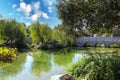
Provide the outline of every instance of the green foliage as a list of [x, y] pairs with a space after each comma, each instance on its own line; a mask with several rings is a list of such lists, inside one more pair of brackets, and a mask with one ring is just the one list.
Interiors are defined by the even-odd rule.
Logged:
[[117, 44], [111, 44], [110, 47], [115, 48], [119, 48], [119, 45]]
[[[23, 24], [18, 23], [14, 20], [10, 20], [6, 21], [5, 26], [3, 26], [4, 28], [4, 38], [11, 38], [15, 40], [16, 39], [24, 39], [25, 35], [24, 36], [25, 32], [26, 28], [25, 27]], [[24, 32], [22, 32], [23, 30]]]
[[17, 49], [15, 48], [10, 48], [4, 47], [0, 47], [0, 61], [6, 62], [15, 61], [16, 59]]
[[69, 46], [73, 45], [74, 41], [74, 36], [71, 32], [71, 34], [68, 34], [68, 32], [64, 25], [61, 24], [61, 25], [56, 26], [52, 31], [52, 40], [58, 41], [59, 43], [65, 46]]
[[114, 30], [113, 36], [116, 37], [120, 37], [120, 28], [118, 27], [117, 26]]
[[118, 55], [104, 55], [96, 54], [94, 55], [89, 55], [85, 56], [78, 62], [73, 65], [68, 71], [70, 74], [74, 76], [76, 80], [88, 79], [91, 80], [119, 80], [120, 78], [120, 61], [119, 63], [120, 59], [120, 56]]
[[5, 35], [4, 32], [5, 28], [4, 30], [5, 22], [5, 20], [0, 20], [0, 39], [3, 39]]
[[85, 27], [88, 31], [86, 32], [91, 33], [93, 34], [94, 33], [101, 35], [99, 34], [109, 34], [113, 33], [113, 30], [115, 26], [119, 26], [120, 22], [119, 23], [119, 18], [120, 18], [118, 14], [119, 14], [120, 0], [58, 0], [57, 11], [58, 9], [58, 15], [61, 20], [62, 18], [63, 23], [69, 27], [67, 28], [71, 29], [69, 30], [76, 33], [76, 29], [82, 33], [83, 27]]
[[36, 22], [30, 25], [30, 31], [33, 43], [41, 43], [39, 42], [43, 43], [49, 41], [51, 37], [51, 30], [48, 26], [47, 24], [41, 24], [38, 22]]
[[52, 39], [58, 41], [60, 43], [64, 44], [65, 40], [66, 34], [64, 30], [62, 25], [59, 25], [53, 29], [52, 32]]
[[[13, 19], [12, 21], [12, 19], [8, 20], [4, 19], [1, 19], [0, 22], [0, 39], [6, 42], [7, 45], [15, 44], [18, 46], [18, 44], [16, 44], [16, 42], [17, 41], [21, 42], [21, 44], [25, 44], [26, 36], [26, 28], [25, 24], [16, 22], [17, 21]], [[14, 47], [16, 47], [15, 45]]]
[[[52, 48], [56, 48], [54, 47], [58, 48], [61, 48], [63, 46], [69, 46], [73, 45], [74, 41], [74, 35], [72, 34], [68, 34], [67, 30], [66, 29], [62, 24], [57, 26], [51, 30], [48, 26], [47, 24], [41, 24], [38, 22], [36, 22], [31, 25], [30, 26], [30, 32], [32, 39], [32, 40], [34, 44], [39, 44], [40, 47], [41, 45], [41, 48], [46, 48], [44, 49]], [[43, 44], [40, 44], [41, 42]]]
[[94, 46], [99, 47], [105, 47], [105, 45], [101, 43], [98, 43]]

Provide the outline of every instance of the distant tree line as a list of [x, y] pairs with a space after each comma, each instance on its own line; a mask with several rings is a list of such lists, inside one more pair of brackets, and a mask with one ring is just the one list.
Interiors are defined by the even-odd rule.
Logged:
[[3, 46], [7, 46], [18, 47], [23, 48], [27, 43], [28, 38], [32, 40], [32, 44], [30, 46], [32, 47], [49, 49], [47, 48], [61, 48], [74, 45], [74, 39], [77, 37], [81, 37], [87, 35], [97, 34], [99, 36], [103, 35], [110, 36], [114, 36], [119, 37], [120, 35], [120, 0], [58, 0], [57, 7], [58, 16], [62, 21], [63, 23], [59, 25], [55, 26], [52, 30], [48, 25], [49, 24], [44, 24], [37, 22], [32, 23], [30, 26], [26, 27], [27, 26], [23, 23], [19, 23], [14, 19], [5, 19], [1, 17], [0, 20], [0, 45]]
[[62, 24], [57, 26], [56, 26], [52, 29], [46, 24], [42, 24], [38, 22], [36, 22], [32, 24], [29, 26], [30, 30], [29, 28], [31, 36], [33, 44], [38, 45], [37, 47], [40, 48], [48, 49], [48, 48], [52, 49], [57, 48], [62, 48], [68, 46], [72, 46], [74, 42], [74, 35], [68, 34], [67, 33], [67, 32], [63, 25]]
[[[74, 37], [75, 39], [74, 35], [70, 34], [69, 35], [65, 27], [63, 27], [65, 26], [61, 24], [57, 26], [56, 26], [52, 29], [47, 25], [49, 24], [44, 24], [37, 22], [32, 23], [30, 26], [26, 27], [27, 26], [23, 23], [19, 23], [14, 19], [0, 19], [0, 46], [15, 47], [20, 48], [18, 49], [24, 48], [22, 49], [27, 48], [29, 47], [27, 46], [35, 48], [52, 49], [57, 48], [61, 48], [69, 46], [72, 46], [74, 43]], [[32, 42], [28, 42], [28, 40], [30, 41]], [[32, 43], [29, 45], [27, 44]], [[32, 40], [29, 40], [30, 39]]]
[[1, 19], [0, 22], [0, 46], [16, 47], [20, 48], [21, 47], [25, 48], [23, 47], [25, 47], [26, 35], [26, 27], [24, 23], [19, 23], [14, 19]]

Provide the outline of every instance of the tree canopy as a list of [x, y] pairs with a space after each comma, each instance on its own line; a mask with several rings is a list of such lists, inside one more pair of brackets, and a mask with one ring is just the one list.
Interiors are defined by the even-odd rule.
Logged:
[[51, 36], [51, 30], [47, 24], [42, 24], [38, 22], [36, 22], [30, 25], [30, 31], [33, 43], [41, 43], [39, 42], [43, 43], [49, 40], [50, 40]]
[[8, 42], [12, 43], [16, 41], [19, 41], [24, 42], [26, 37], [26, 28], [25, 24], [16, 22], [16, 20], [12, 19], [7, 19], [9, 20], [3, 19], [1, 19], [0, 22], [0, 39], [3, 40], [7, 41], [8, 44]]
[[52, 34], [52, 40], [58, 41], [59, 43], [65, 46], [68, 46], [69, 44], [69, 46], [73, 44], [74, 40], [74, 35], [73, 34], [69, 34], [68, 30], [65, 28], [63, 24], [61, 24], [59, 25], [54, 28], [53, 27]]
[[82, 31], [83, 31], [83, 28], [87, 29], [90, 33], [98, 33], [102, 34], [105, 33], [109, 33], [113, 32], [114, 27], [116, 26], [120, 26], [119, 23], [120, 25], [120, 0], [58, 0], [57, 8], [58, 12], [58, 15], [61, 20], [62, 18], [63, 24], [68, 26], [72, 32], [76, 32], [76, 29]]

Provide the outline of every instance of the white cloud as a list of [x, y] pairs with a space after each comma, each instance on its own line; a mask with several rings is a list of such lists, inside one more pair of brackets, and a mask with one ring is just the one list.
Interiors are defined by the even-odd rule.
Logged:
[[55, 5], [57, 1], [55, 0], [44, 0], [44, 4], [45, 3], [49, 6]]
[[[34, 21], [38, 21], [40, 17], [41, 18], [41, 17], [45, 19], [49, 19], [49, 16], [47, 15], [47, 13], [45, 13], [45, 12], [41, 11], [41, 9], [40, 9], [40, 1], [34, 2], [30, 4], [26, 4], [25, 2], [23, 2], [23, 0], [21, 0], [19, 8], [17, 8], [17, 10], [18, 12], [23, 12], [25, 14], [25, 17], [24, 18], [25, 20], [31, 20], [33, 23]], [[49, 8], [49, 12], [52, 12], [52, 7]], [[51, 10], [51, 11], [50, 11]]]
[[30, 4], [26, 4], [25, 2], [21, 2], [20, 5], [20, 7], [16, 9], [18, 10], [16, 11], [22, 12], [27, 16], [29, 16], [31, 11], [32, 11], [32, 8]]
[[39, 1], [32, 4], [33, 7], [32, 7], [34, 11], [38, 11], [40, 7], [40, 2]]
[[29, 22], [27, 22], [25, 23], [27, 27], [31, 25], [31, 23]]
[[48, 12], [50, 12], [50, 14], [53, 10], [57, 2], [56, 0], [44, 0], [44, 2], [48, 7]]
[[46, 19], [49, 19], [49, 16], [45, 13], [41, 11], [40, 11], [36, 13], [31, 16], [31, 20], [34, 22], [34, 21], [38, 21], [39, 18], [42, 17]]
[[22, 2], [24, 0], [19, 0]]
[[32, 22], [33, 21], [37, 21], [39, 17], [39, 15], [37, 14], [33, 14], [31, 17]]
[[48, 7], [48, 11], [51, 13], [53, 8], [52, 7]]
[[25, 17], [25, 19], [30, 20], [31, 18], [32, 17], [27, 17], [29, 16]]
[[16, 4], [14, 4], [13, 3], [12, 8], [15, 8], [16, 6]]
[[42, 13], [42, 17], [46, 19], [49, 19], [48, 15], [46, 13]]

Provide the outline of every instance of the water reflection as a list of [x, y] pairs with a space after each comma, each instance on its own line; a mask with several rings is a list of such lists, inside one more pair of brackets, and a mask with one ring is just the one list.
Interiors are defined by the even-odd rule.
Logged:
[[33, 61], [33, 57], [31, 55], [27, 55], [25, 63], [23, 66], [23, 68], [22, 73], [21, 71], [18, 75], [11, 77], [9, 77], [8, 80], [34, 80], [32, 79], [31, 78], [31, 71], [30, 73]]
[[[51, 70], [47, 71], [42, 70], [40, 77], [39, 75], [39, 80], [50, 80], [51, 76], [58, 74], [64, 73], [63, 72], [63, 68], [64, 70], [65, 66], [57, 66], [54, 61], [54, 54], [51, 54], [50, 57], [50, 62], [51, 66], [50, 67], [49, 65], [50, 69]], [[38, 65], [39, 65], [39, 64], [38, 63]], [[44, 65], [44, 64], [43, 63], [43, 65]]]
[[70, 53], [72, 54], [55, 54], [54, 56], [54, 60], [56, 65], [61, 66], [61, 65], [66, 66], [71, 63], [74, 56], [74, 54]]
[[60, 51], [55, 53], [54, 56], [54, 60], [56, 65], [60, 66], [63, 65], [61, 66], [66, 66], [72, 63], [72, 58], [73, 60], [75, 53], [76, 55], [76, 51], [72, 50], [72, 48], [66, 48], [62, 50], [60, 50]]
[[86, 49], [84, 53], [88, 53], [86, 54], [93, 53], [102, 53], [100, 54], [104, 53], [102, 54], [115, 53], [119, 53], [120, 52], [119, 48], [88, 48], [87, 51]]
[[[30, 54], [26, 56], [23, 57], [26, 57], [26, 61], [23, 61], [25, 60], [21, 58], [17, 60], [22, 61], [21, 65], [23, 63], [24, 63], [22, 67], [22, 69], [18, 63], [13, 63], [15, 64], [10, 67], [9, 66], [6, 68], [2, 68], [2, 73], [0, 69], [0, 77], [2, 77], [0, 80], [4, 80], [3, 78], [7, 78], [5, 80], [50, 80], [50, 77], [54, 75], [58, 75], [64, 73], [65, 69], [70, 65], [73, 63], [77, 62], [77, 61], [83, 57], [83, 53], [84, 53], [100, 52], [101, 51], [105, 52], [108, 50], [104, 49], [100, 50], [101, 49], [94, 49], [78, 50], [65, 49], [58, 52], [54, 52], [50, 51], [49, 52], [45, 51], [41, 51], [41, 50], [34, 52], [32, 52], [32, 55]], [[20, 69], [18, 70], [14, 70], [15, 68]], [[109, 52], [112, 49], [108, 49]], [[13, 73], [14, 73], [14, 75], [10, 75]], [[10, 72], [11, 70], [12, 72], [12, 73]], [[114, 49], [113, 51], [115, 51]], [[7, 77], [8, 76], [10, 77]]]
[[48, 72], [50, 69], [51, 64], [50, 61], [51, 63], [51, 58], [50, 54], [43, 51], [38, 51], [34, 53], [33, 52], [34, 61], [32, 67], [32, 73], [39, 77], [41, 74], [41, 73], [46, 72]]
[[26, 56], [26, 54], [23, 54], [19, 55], [19, 56], [15, 62], [11, 63], [6, 63], [1, 66], [0, 67], [0, 80], [6, 80], [6, 78], [10, 76], [14, 76], [20, 72], [21, 72], [22, 68], [22, 64], [24, 64]]
[[68, 54], [64, 54], [66, 53], [64, 49], [64, 52], [58, 51], [60, 52], [53, 52], [55, 53], [51, 52], [48, 53], [44, 51], [39, 51], [36, 53], [35, 53], [34, 57], [34, 61], [32, 69], [33, 74], [37, 75], [39, 78], [39, 80], [49, 80], [51, 76], [58, 74], [63, 74], [65, 70], [65, 68], [69, 65], [73, 63], [72, 61], [76, 60], [76, 62], [81, 54], [78, 53], [79, 54], [77, 58], [77, 53], [76, 54], [73, 52], [68, 52]]
[[76, 53], [75, 52], [74, 57], [72, 61], [74, 63], [81, 59], [83, 57], [82, 54]]

